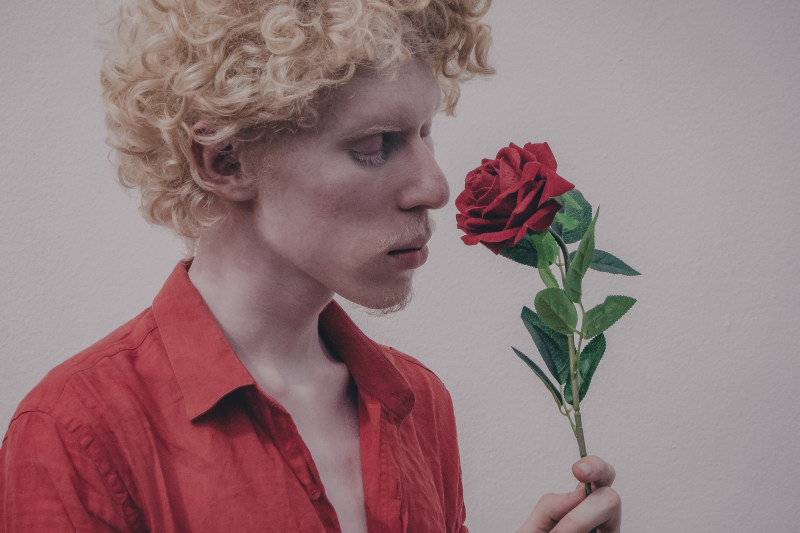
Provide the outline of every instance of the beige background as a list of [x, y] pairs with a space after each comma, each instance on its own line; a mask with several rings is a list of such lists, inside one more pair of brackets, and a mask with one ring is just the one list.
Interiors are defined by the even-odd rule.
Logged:
[[[456, 197], [465, 172], [508, 142], [549, 141], [565, 177], [575, 182], [593, 203], [602, 205], [597, 247], [615, 252], [644, 273], [639, 279], [590, 274], [588, 302], [595, 303], [611, 292], [636, 296], [641, 302], [608, 335], [609, 347], [584, 406], [589, 449], [616, 464], [627, 532], [796, 531], [798, 522], [800, 360], [796, 353], [799, 287], [797, 278], [800, 183], [800, 4], [793, 0], [562, 1], [497, 0], [489, 18], [494, 25], [496, 77], [466, 86], [457, 119], [441, 118], [435, 126], [438, 154]], [[108, 161], [97, 75], [96, 25], [92, 2], [4, 0], [0, 5], [2, 208], [0, 212], [0, 425], [4, 429], [18, 401], [51, 368], [145, 308], [184, 251], [165, 230], [149, 228], [136, 214], [137, 200], [119, 189]], [[569, 466], [578, 454], [568, 427], [535, 377], [511, 354], [510, 343], [530, 353], [535, 351], [517, 316], [541, 285], [532, 271], [460, 243], [452, 205], [436, 214], [439, 225], [429, 262], [418, 275], [416, 301], [399, 316], [377, 319], [356, 311], [354, 316], [373, 337], [417, 356], [437, 372], [452, 392], [458, 417], [469, 522], [474, 532], [513, 531], [543, 491], [571, 489]]]

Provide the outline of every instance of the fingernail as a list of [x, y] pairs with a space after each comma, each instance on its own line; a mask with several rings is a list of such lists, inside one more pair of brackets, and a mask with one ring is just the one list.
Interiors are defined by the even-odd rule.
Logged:
[[592, 469], [591, 468], [588, 464], [582, 462], [578, 462], [576, 466], [577, 470], [581, 473], [586, 476], [588, 476], [592, 473]]

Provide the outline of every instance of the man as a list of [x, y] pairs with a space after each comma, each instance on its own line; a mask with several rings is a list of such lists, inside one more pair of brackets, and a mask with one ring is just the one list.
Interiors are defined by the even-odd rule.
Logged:
[[[119, 159], [121, 181], [141, 191], [146, 217], [169, 226], [192, 243], [193, 258], [178, 265], [149, 310], [50, 373], [23, 402], [12, 420], [0, 457], [4, 464], [2, 522], [6, 531], [466, 531], [455, 427], [449, 396], [439, 380], [413, 358], [369, 341], [332, 300], [334, 293], [373, 309], [397, 309], [409, 299], [413, 271], [424, 263], [431, 231], [428, 214], [448, 201], [448, 186], [432, 155], [431, 121], [438, 109], [455, 106], [458, 80], [490, 70], [485, 62], [489, 29], [477, 22], [485, 7], [474, 1], [245, 1], [195, 2], [138, 0], [124, 6], [102, 76], [112, 143]], [[585, 501], [581, 492], [543, 498], [520, 531], [619, 531], [619, 498], [610, 487], [614, 470], [599, 458], [586, 458], [574, 470], [580, 481], [593, 481], [598, 489]]]

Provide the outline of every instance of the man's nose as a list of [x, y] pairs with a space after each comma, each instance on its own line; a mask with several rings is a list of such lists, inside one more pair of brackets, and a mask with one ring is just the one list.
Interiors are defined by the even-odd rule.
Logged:
[[449, 186], [441, 169], [435, 159], [432, 149], [421, 139], [417, 139], [410, 148], [413, 164], [409, 165], [408, 185], [402, 191], [399, 203], [401, 208], [407, 210], [416, 208], [437, 209], [444, 207], [449, 199]]

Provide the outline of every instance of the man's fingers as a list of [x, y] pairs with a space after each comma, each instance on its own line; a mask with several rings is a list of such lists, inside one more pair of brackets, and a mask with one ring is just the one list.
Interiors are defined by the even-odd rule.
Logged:
[[595, 528], [604, 533], [618, 533], [620, 529], [621, 513], [621, 500], [618, 494], [609, 487], [599, 487], [579, 505], [562, 517], [555, 527], [548, 531], [552, 533], [583, 533]]
[[570, 493], [546, 494], [541, 498], [534, 508], [531, 514], [522, 527], [518, 529], [517, 533], [545, 533], [550, 532], [555, 525], [577, 505], [585, 498], [585, 494], [582, 484], [580, 488]]
[[[594, 528], [603, 533], [619, 533], [621, 518], [621, 499], [615, 490], [610, 487], [615, 478], [615, 471], [613, 467], [597, 456], [588, 456], [573, 464], [573, 473], [580, 483], [575, 491], [565, 494], [548, 494], [542, 497], [529, 517], [517, 533], [586, 533]], [[593, 487], [592, 495], [586, 497], [584, 483], [591, 483]]]
[[612, 466], [597, 456], [588, 456], [583, 458], [574, 464], [572, 470], [576, 478], [583, 483], [591, 483], [597, 486], [611, 486], [615, 478], [615, 471]]

